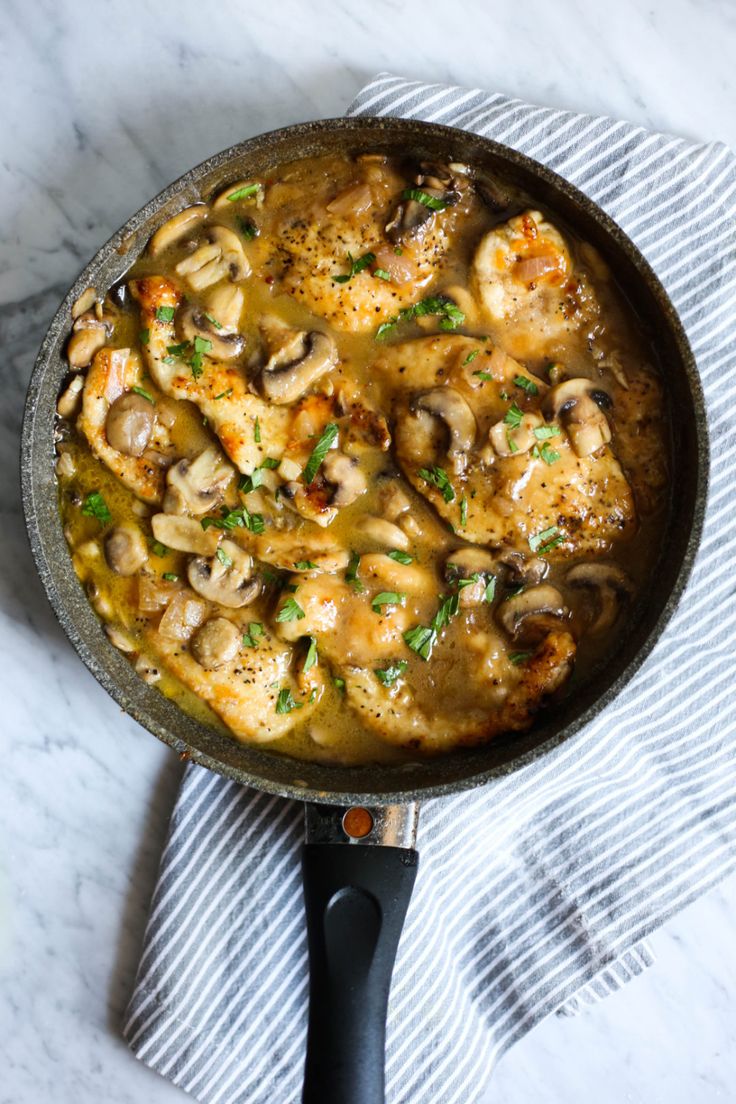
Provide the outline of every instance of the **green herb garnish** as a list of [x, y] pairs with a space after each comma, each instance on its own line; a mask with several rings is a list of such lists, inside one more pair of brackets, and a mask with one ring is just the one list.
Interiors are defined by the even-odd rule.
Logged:
[[315, 638], [310, 636], [309, 638], [309, 645], [303, 667], [303, 672], [307, 673], [313, 666], [317, 665], [318, 661], [317, 643]]
[[81, 511], [83, 515], [95, 518], [102, 524], [106, 524], [111, 520], [112, 516], [104, 498], [101, 493], [95, 491], [88, 494], [85, 499]]
[[261, 190], [262, 186], [261, 184], [256, 182], [256, 183], [247, 184], [231, 193], [227, 197], [228, 202], [235, 202], [241, 199], [248, 198], [255, 195]]
[[483, 596], [483, 600], [489, 604], [493, 602], [495, 596], [496, 582], [495, 576], [491, 576], [485, 588]]
[[388, 553], [389, 558], [404, 565], [410, 565], [413, 561], [413, 557], [404, 551], [398, 550], [393, 550]]
[[559, 427], [552, 425], [536, 427], [533, 430], [533, 434], [537, 440], [545, 440], [560, 435], [561, 431]]
[[517, 666], [523, 663], [531, 657], [533, 653], [529, 651], [521, 651], [519, 652], [513, 652], [507, 653], [511, 663]]
[[150, 340], [150, 328], [145, 328], [140, 330], [139, 335], [139, 340], [142, 345], [148, 344]]
[[201, 527], [206, 530], [212, 527], [229, 530], [239, 527], [247, 529], [255, 534], [263, 533], [265, 526], [263, 516], [258, 513], [251, 513], [244, 505], [232, 509], [222, 506], [220, 518], [208, 516], [201, 519]]
[[175, 308], [170, 306], [161, 306], [156, 309], [155, 316], [156, 320], [162, 322], [166, 322], [168, 323], [173, 321], [175, 316]]
[[318, 565], [310, 560], [299, 560], [294, 565], [295, 570], [302, 572], [312, 570], [318, 570]]
[[565, 538], [560, 532], [557, 525], [553, 525], [537, 534], [532, 535], [528, 539], [528, 543], [531, 551], [540, 555], [545, 554], [564, 542]]
[[168, 572], [163, 574], [162, 578], [167, 581], [171, 582], [175, 582], [179, 581], [179, 574], [173, 573]]
[[406, 596], [403, 592], [381, 592], [374, 597], [371, 602], [371, 607], [376, 614], [382, 614], [383, 608], [388, 605], [404, 605], [406, 600]]
[[[465, 366], [471, 363], [476, 359], [480, 352], [480, 350], [476, 348], [470, 352], [462, 363], [462, 366]], [[472, 374], [478, 374], [477, 372]]]
[[427, 483], [434, 486], [439, 489], [445, 502], [448, 503], [453, 500], [455, 496], [455, 492], [446, 471], [440, 467], [435, 465], [430, 468], [423, 468], [418, 471], [419, 476]]
[[464, 495], [460, 501], [460, 524], [463, 528], [466, 526], [467, 522], [468, 504], [467, 499]]
[[247, 647], [256, 648], [258, 647], [258, 641], [263, 633], [263, 625], [258, 622], [251, 622], [248, 626], [248, 632], [243, 635], [243, 645]]
[[276, 616], [275, 620], [280, 623], [293, 621], [303, 619], [306, 615], [304, 611], [299, 605], [294, 598], [289, 597], [286, 601]]
[[203, 338], [199, 336], [195, 336], [194, 341], [194, 351], [188, 362], [195, 380], [201, 376], [203, 369], [203, 355], [211, 351], [212, 347], [212, 342], [208, 339]]
[[346, 581], [359, 593], [365, 589], [364, 585], [358, 577], [358, 573], [361, 556], [357, 553], [352, 551], [345, 575]]
[[254, 240], [258, 235], [259, 231], [257, 226], [253, 219], [246, 217], [238, 216], [238, 226], [243, 237], [247, 240]]
[[454, 330], [465, 321], [465, 315], [448, 296], [431, 296], [412, 306], [402, 309], [399, 313], [380, 325], [376, 331], [375, 338], [380, 340], [400, 323], [429, 315], [441, 315], [439, 327], [444, 330]]
[[334, 685], [337, 689], [341, 691], [345, 689], [345, 680], [340, 677], [334, 677], [332, 681]]
[[133, 386], [132, 391], [142, 397], [149, 402], [155, 405], [155, 400], [152, 395], [148, 391], [143, 388], [138, 386]]
[[404, 660], [400, 660], [390, 664], [383, 668], [374, 669], [375, 675], [384, 686], [389, 687], [393, 685], [403, 674], [408, 666], [408, 661]]
[[472, 374], [477, 377], [484, 382], [488, 382], [492, 381], [493, 377], [489, 372], [479, 370], [475, 370]]
[[214, 397], [214, 402], [228, 397], [233, 393], [233, 388], [230, 388]]
[[540, 457], [547, 465], [552, 465], [561, 458], [561, 454], [557, 451], [553, 449], [545, 442], [540, 449], [536, 446], [534, 446], [533, 453]]
[[205, 313], [204, 316], [216, 330], [222, 330], [223, 328], [222, 324], [217, 321], [212, 315]]
[[168, 549], [165, 545], [158, 541], [154, 541], [151, 546], [151, 550], [156, 556], [161, 558], [167, 555]]
[[505, 425], [515, 429], [520, 426], [523, 416], [523, 412], [514, 401], [503, 419]]
[[408, 188], [403, 190], [402, 195], [402, 199], [407, 200], [413, 200], [436, 212], [442, 211], [449, 205], [445, 200], [434, 196], [418, 188]]
[[259, 420], [258, 416], [256, 416], [254, 424], [254, 443], [261, 443], [261, 432]]
[[533, 381], [526, 377], [520, 375], [516, 375], [513, 380], [514, 384], [524, 390], [530, 395], [538, 395], [538, 387]]
[[304, 481], [307, 485], [313, 481], [319, 468], [338, 436], [339, 430], [336, 423], [328, 423], [325, 427], [307, 462], [302, 474]]
[[219, 547], [216, 550], [216, 556], [220, 563], [227, 568], [231, 567], [233, 563], [232, 558], [225, 552], [223, 548]]
[[279, 692], [276, 704], [275, 710], [277, 714], [287, 714], [296, 709], [302, 708], [304, 704], [295, 701], [289, 688], [282, 688]]
[[349, 282], [353, 277], [361, 272], [374, 263], [376, 258], [374, 253], [368, 252], [356, 260], [352, 256], [348, 251], [347, 257], [350, 268], [349, 272], [346, 274], [334, 276], [332, 278], [334, 282], [341, 284]]
[[389, 272], [384, 269], [380, 268], [376, 268], [373, 272], [373, 276], [384, 281], [390, 282], [392, 278]]

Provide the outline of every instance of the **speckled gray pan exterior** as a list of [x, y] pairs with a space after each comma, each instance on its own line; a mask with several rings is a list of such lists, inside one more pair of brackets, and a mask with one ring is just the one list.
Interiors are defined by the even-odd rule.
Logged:
[[[708, 451], [703, 401], [692, 353], [674, 308], [647, 262], [615, 223], [574, 187], [534, 161], [484, 138], [452, 128], [392, 118], [347, 118], [295, 125], [245, 141], [192, 169], [139, 211], [95, 256], [65, 297], [42, 344], [28, 390], [22, 445], [22, 490], [28, 530], [37, 568], [59, 621], [87, 667], [124, 710], [178, 752], [233, 779], [275, 793], [319, 802], [378, 804], [416, 800], [478, 785], [519, 768], [569, 738], [614, 698], [646, 658], [681, 597], [697, 549], [706, 499]], [[71, 304], [87, 285], [105, 289], [120, 278], [139, 254], [153, 230], [175, 212], [237, 179], [262, 176], [274, 165], [294, 158], [333, 152], [372, 150], [418, 155], [424, 158], [467, 162], [491, 171], [500, 181], [525, 192], [558, 215], [602, 252], [657, 346], [671, 405], [674, 441], [673, 500], [663, 544], [663, 552], [646, 598], [633, 613], [623, 645], [592, 678], [556, 708], [542, 714], [529, 733], [496, 740], [486, 747], [398, 767], [345, 767], [303, 762], [240, 744], [193, 719], [137, 677], [127, 660], [108, 641], [72, 569], [59, 518], [54, 470], [53, 422], [56, 397], [67, 370], [61, 353], [69, 333]]]

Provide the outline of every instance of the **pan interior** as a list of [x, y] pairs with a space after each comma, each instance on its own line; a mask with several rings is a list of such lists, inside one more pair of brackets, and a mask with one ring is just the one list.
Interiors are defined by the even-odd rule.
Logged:
[[[378, 803], [414, 799], [469, 787], [514, 770], [568, 738], [614, 698], [645, 658], [673, 611], [691, 568], [702, 523], [707, 473], [707, 441], [701, 392], [692, 355], [675, 311], [651, 269], [620, 229], [576, 189], [525, 157], [478, 136], [435, 125], [389, 118], [331, 120], [294, 126], [244, 142], [196, 167], [143, 208], [103, 247], [70, 290], [45, 337], [29, 388], [24, 427], [22, 470], [24, 504], [31, 543], [41, 578], [60, 622], [87, 666], [123, 709], [177, 751], [232, 778], [272, 792], [319, 801]], [[481, 748], [399, 765], [344, 767], [296, 760], [239, 743], [194, 719], [140, 680], [127, 660], [110, 644], [73, 571], [58, 514], [54, 469], [53, 423], [56, 397], [67, 370], [61, 355], [68, 334], [70, 305], [86, 286], [109, 287], [122, 276], [143, 248], [153, 230], [174, 213], [236, 179], [260, 176], [276, 163], [328, 153], [372, 152], [411, 152], [423, 159], [468, 162], [533, 197], [541, 206], [555, 212], [600, 251], [655, 344], [666, 373], [673, 439], [671, 484], [677, 488], [662, 537], [662, 553], [645, 600], [633, 612], [627, 635], [609, 661], [561, 704], [545, 712], [529, 732], [498, 739]]]

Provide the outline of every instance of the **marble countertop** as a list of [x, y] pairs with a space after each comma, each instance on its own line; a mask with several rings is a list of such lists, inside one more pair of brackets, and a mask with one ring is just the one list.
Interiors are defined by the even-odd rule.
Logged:
[[[225, 0], [207, 7], [191, 0], [172, 5], [83, 0], [5, 0], [0, 42], [4, 108], [0, 160], [0, 289], [2, 521], [0, 544], [0, 667], [5, 720], [0, 741], [4, 769], [0, 799], [0, 1103], [173, 1104], [184, 1095], [131, 1058], [119, 1035], [167, 821], [181, 767], [176, 757], [120, 712], [81, 665], [56, 624], [30, 564], [16, 487], [17, 445], [23, 396], [38, 343], [64, 289], [102, 241], [151, 195], [195, 162], [251, 134], [302, 119], [341, 114], [358, 87], [377, 69], [492, 88], [545, 104], [630, 118], [644, 126], [736, 144], [736, 8], [726, 0], [629, 0], [505, 5], [487, 0], [347, 3], [281, 1], [271, 6]], [[511, 1104], [588, 1104], [704, 1104], [736, 1100], [736, 962], [732, 949], [736, 885], [732, 878], [670, 922], [652, 941], [659, 963], [620, 993], [575, 1018], [550, 1018], [502, 1059], [489, 1098]]]

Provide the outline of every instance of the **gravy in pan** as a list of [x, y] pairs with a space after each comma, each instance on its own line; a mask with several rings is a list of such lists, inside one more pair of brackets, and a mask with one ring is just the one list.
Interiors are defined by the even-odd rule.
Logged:
[[75, 305], [67, 354], [72, 374], [59, 399], [58, 470], [61, 509], [73, 563], [112, 642], [129, 656], [139, 674], [207, 723], [298, 757], [355, 763], [404, 758], [482, 743], [502, 732], [526, 729], [551, 697], [566, 694], [610, 652], [654, 563], [668, 495], [668, 423], [654, 355], [598, 252], [542, 211], [463, 165], [430, 165], [374, 155], [309, 159], [277, 167], [266, 179], [240, 181], [161, 225], [124, 280], [104, 293], [90, 288]]

